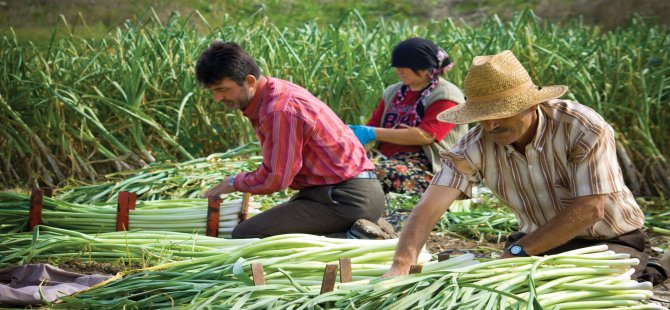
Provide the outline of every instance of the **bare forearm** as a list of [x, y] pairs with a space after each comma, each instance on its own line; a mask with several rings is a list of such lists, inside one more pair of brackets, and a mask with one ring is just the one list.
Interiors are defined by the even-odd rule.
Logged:
[[422, 212], [419, 208], [426, 208], [418, 204], [416, 208], [417, 212], [413, 212], [408, 219], [406, 225], [404, 225], [395, 255], [393, 263], [396, 264], [403, 269], [408, 268], [413, 264], [415, 264], [421, 249], [425, 243], [430, 232], [441, 215], [433, 211]]
[[376, 127], [375, 129], [376, 140], [379, 141], [392, 143], [400, 145], [426, 145], [431, 143], [435, 140], [432, 136], [421, 129], [416, 127], [400, 128], [382, 128]]
[[604, 217], [604, 202], [606, 198], [602, 195], [597, 195], [593, 196], [579, 197], [571, 205], [538, 229], [516, 242], [523, 246], [524, 250], [530, 255], [534, 255], [546, 252], [567, 242], [576, 237], [577, 235], [593, 225]]
[[406, 274], [412, 264], [415, 264], [420, 251], [433, 228], [444, 212], [447, 210], [454, 200], [460, 196], [460, 191], [456, 189], [442, 186], [430, 185], [419, 203], [412, 212], [402, 230], [397, 249], [394, 258], [392, 269], [399, 274]]

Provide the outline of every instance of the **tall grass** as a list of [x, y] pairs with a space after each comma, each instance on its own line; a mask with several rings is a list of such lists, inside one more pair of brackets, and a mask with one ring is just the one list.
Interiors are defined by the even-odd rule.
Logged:
[[185, 17], [175, 15], [163, 24], [151, 12], [140, 22], [127, 24], [99, 40], [84, 39], [68, 34], [69, 25], [63, 20], [61, 28], [47, 49], [18, 43], [16, 36], [0, 39], [0, 101], [2, 126], [0, 130], [0, 182], [4, 187], [39, 183], [54, 184], [69, 178], [94, 180], [102, 173], [136, 167], [156, 159], [185, 160], [230, 148], [256, 139], [245, 118], [237, 111], [229, 111], [212, 102], [211, 96], [195, 85], [193, 66], [199, 54], [213, 39], [237, 41], [256, 58], [264, 74], [290, 80], [307, 88], [332, 107], [345, 122], [358, 123], [369, 116], [385, 86], [397, 80], [389, 66], [390, 52], [395, 44], [411, 36], [428, 37], [444, 47], [457, 65], [445, 76], [460, 86], [474, 56], [510, 49], [519, 57], [538, 85], [563, 84], [571, 87], [567, 97], [590, 106], [603, 115], [617, 129], [620, 155], [629, 185], [638, 193], [649, 195], [670, 192], [669, 168], [666, 159], [670, 152], [668, 133], [670, 78], [670, 35], [667, 29], [637, 18], [629, 27], [606, 32], [576, 21], [560, 26], [542, 22], [530, 11], [521, 12], [505, 23], [493, 15], [478, 26], [459, 25], [451, 20], [418, 26], [408, 22], [383, 21], [368, 25], [355, 11], [326, 28], [309, 23], [298, 28], [280, 29], [259, 15], [248, 18], [227, 17], [217, 21], [205, 21], [197, 11]]

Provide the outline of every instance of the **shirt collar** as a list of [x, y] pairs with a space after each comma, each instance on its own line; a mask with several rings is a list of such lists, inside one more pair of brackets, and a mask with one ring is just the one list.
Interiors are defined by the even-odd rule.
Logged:
[[545, 136], [546, 128], [546, 122], [547, 124], [546, 116], [543, 109], [542, 110], [542, 105], [539, 105], [537, 109], [538, 122], [537, 127], [536, 134], [532, 142], [535, 149], [541, 152], [546, 139], [546, 134]]
[[[535, 135], [533, 139], [526, 147], [531, 146], [539, 152], [541, 152], [546, 139], [545, 135], [546, 129], [546, 124], [547, 120], [541, 105], [539, 105], [537, 109], [537, 114], [538, 120], [537, 127]], [[504, 146], [508, 154], [512, 153], [512, 152], [516, 151], [513, 145], [511, 144]]]
[[261, 76], [258, 81], [258, 85], [254, 95], [247, 106], [244, 108], [243, 113], [245, 116], [251, 119], [254, 119], [258, 117], [258, 112], [260, 108], [263, 97], [264, 98], [266, 87], [268, 81], [266, 77]]

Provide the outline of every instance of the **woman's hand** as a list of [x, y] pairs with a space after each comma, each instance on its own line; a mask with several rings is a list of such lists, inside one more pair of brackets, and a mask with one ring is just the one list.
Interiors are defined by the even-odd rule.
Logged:
[[376, 139], [376, 135], [375, 132], [374, 127], [370, 126], [360, 125], [348, 125], [358, 139], [361, 144], [364, 145]]

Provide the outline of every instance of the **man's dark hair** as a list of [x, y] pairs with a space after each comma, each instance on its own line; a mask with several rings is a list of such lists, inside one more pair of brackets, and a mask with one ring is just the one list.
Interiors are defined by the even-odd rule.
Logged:
[[252, 75], [259, 79], [260, 77], [260, 69], [252, 57], [242, 48], [237, 44], [233, 42], [225, 42], [217, 40], [210, 44], [208, 48], [203, 51], [196, 63], [196, 79], [199, 84], [206, 87], [219, 82], [227, 77], [241, 85], [243, 85], [246, 75]]

